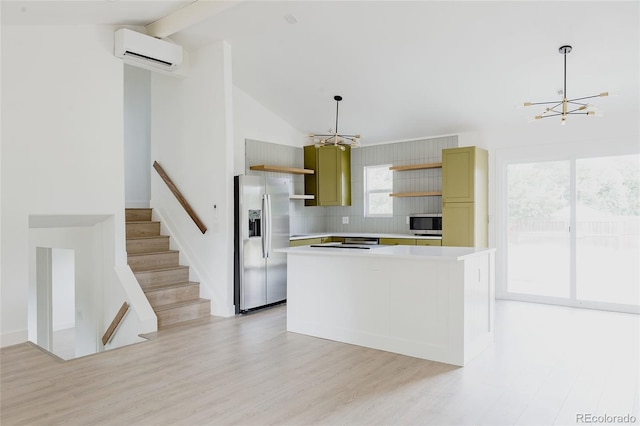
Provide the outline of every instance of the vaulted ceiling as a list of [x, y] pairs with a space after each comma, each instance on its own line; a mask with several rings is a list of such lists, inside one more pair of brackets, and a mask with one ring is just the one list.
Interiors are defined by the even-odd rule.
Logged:
[[[567, 92], [570, 97], [588, 96], [605, 91], [617, 92], [617, 97], [597, 98], [595, 103], [606, 116], [638, 121], [640, 84], [640, 2], [552, 1], [469, 1], [237, 1], [171, 35], [171, 39], [192, 51], [213, 41], [226, 40], [232, 48], [234, 84], [302, 132], [324, 132], [334, 127], [335, 109], [334, 94], [345, 98], [340, 105], [340, 132], [362, 134], [364, 144], [502, 127], [559, 125], [553, 117], [536, 124], [527, 121], [542, 110], [534, 108], [514, 109], [521, 102], [561, 99], [557, 92], [563, 87], [563, 58], [557, 49], [565, 43], [574, 46], [567, 58]], [[51, 1], [3, 1], [2, 19], [5, 24], [66, 24], [89, 23], [128, 25], [146, 25], [192, 4], [188, 1]], [[598, 120], [593, 117], [576, 117], [575, 120]]]

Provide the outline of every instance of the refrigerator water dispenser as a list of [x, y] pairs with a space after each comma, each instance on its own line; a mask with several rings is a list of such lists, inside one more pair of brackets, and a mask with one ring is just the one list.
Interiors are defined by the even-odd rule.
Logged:
[[261, 210], [249, 210], [248, 218], [249, 224], [249, 237], [261, 237]]

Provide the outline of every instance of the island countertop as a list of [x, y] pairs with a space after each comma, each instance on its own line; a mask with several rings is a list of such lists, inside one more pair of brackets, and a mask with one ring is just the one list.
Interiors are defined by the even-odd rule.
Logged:
[[291, 241], [315, 238], [332, 237], [341, 237], [380, 238], [396, 238], [405, 239], [428, 240], [441, 240], [443, 237], [436, 235], [424, 235], [404, 234], [382, 233], [370, 233], [363, 232], [359, 233], [349, 232], [326, 232], [324, 233], [296, 234], [290, 236]]
[[373, 245], [368, 249], [341, 248], [339, 244], [334, 245], [330, 243], [322, 247], [306, 246], [283, 248], [275, 251], [298, 255], [323, 256], [336, 256], [343, 257], [347, 256], [379, 258], [401, 258], [418, 260], [422, 259], [426, 260], [457, 261], [473, 257], [495, 252], [495, 249], [491, 248], [460, 247], [438, 246], [421, 246], [399, 245], [392, 246], [380, 245]]

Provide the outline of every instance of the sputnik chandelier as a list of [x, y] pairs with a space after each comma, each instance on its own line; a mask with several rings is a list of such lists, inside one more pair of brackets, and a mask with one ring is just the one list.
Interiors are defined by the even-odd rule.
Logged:
[[562, 96], [562, 100], [558, 101], [536, 102], [525, 102], [522, 106], [527, 107], [537, 105], [552, 105], [545, 108], [541, 114], [534, 117], [537, 120], [551, 117], [560, 116], [562, 125], [566, 124], [566, 119], [568, 115], [576, 115], [580, 114], [584, 115], [593, 116], [597, 115], [593, 105], [581, 101], [598, 97], [605, 97], [609, 95], [608, 91], [599, 94], [590, 96], [568, 99], [567, 92], [567, 74], [566, 70], [567, 56], [572, 50], [572, 46], [568, 45], [564, 45], [559, 48], [559, 52], [564, 56], [564, 86], [563, 90], [559, 90], [558, 94]]
[[344, 146], [359, 147], [359, 139], [361, 136], [357, 134], [353, 135], [340, 134], [338, 130], [338, 116], [339, 102], [342, 101], [342, 96], [337, 95], [333, 97], [336, 102], [336, 110], [335, 131], [329, 128], [329, 134], [310, 134], [309, 136], [313, 141], [316, 147], [320, 147], [330, 145], [341, 146], [344, 151]]

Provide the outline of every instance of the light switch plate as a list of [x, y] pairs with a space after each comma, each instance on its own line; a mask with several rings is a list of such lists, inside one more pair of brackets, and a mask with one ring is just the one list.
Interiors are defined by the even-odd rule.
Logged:
[[342, 224], [349, 224], [349, 217], [347, 216], [343, 216], [342, 219]]
[[409, 225], [410, 221], [409, 216], [406, 216], [406, 224]]

